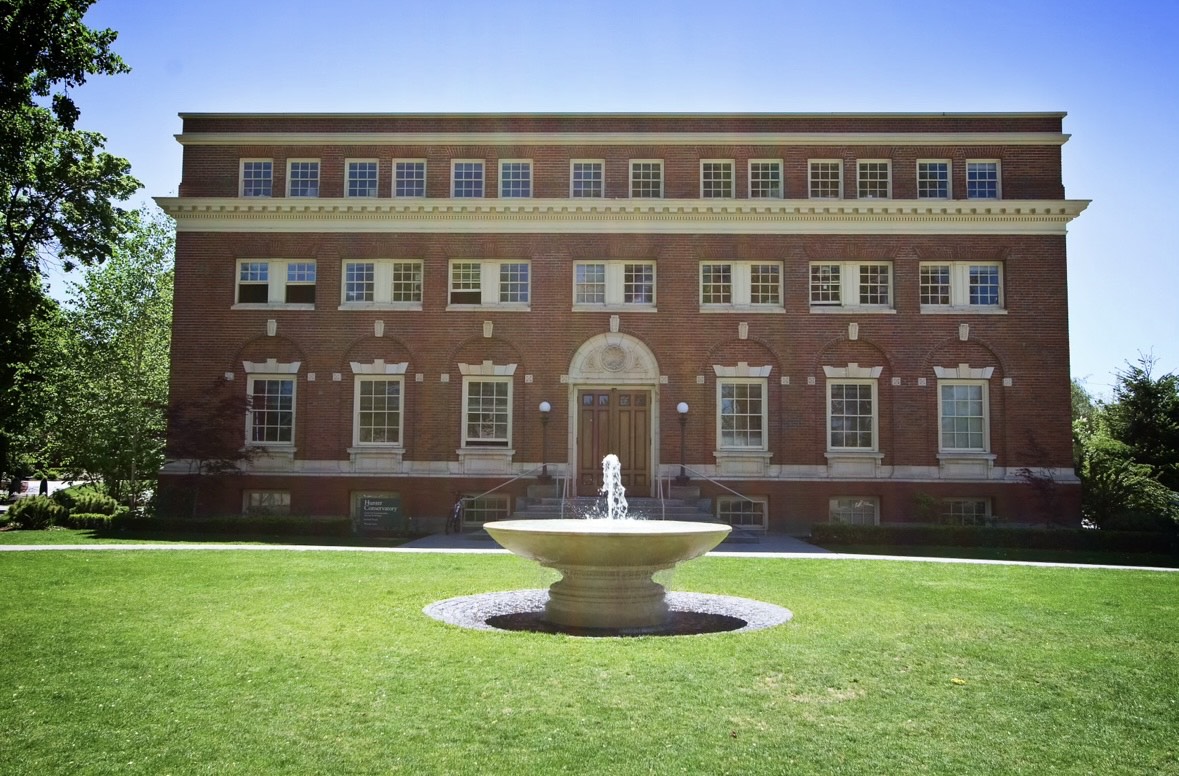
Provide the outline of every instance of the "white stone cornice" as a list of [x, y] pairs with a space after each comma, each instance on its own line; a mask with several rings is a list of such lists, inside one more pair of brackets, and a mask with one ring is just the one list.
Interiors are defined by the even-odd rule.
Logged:
[[521, 200], [432, 198], [422, 199], [382, 199], [192, 198], [158, 197], [155, 202], [176, 221], [178, 231], [198, 232], [515, 233], [846, 234], [1064, 234], [1068, 223], [1086, 209], [1088, 200], [727, 200], [535, 199]]
[[799, 146], [1061, 146], [1069, 139], [1069, 134], [1052, 132], [675, 132], [580, 132], [237, 132], [185, 133], [174, 136], [183, 146], [437, 146], [473, 145], [479, 146]]

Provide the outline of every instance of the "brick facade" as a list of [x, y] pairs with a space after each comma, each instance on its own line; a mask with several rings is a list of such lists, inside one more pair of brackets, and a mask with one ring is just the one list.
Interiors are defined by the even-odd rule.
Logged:
[[[1046, 506], [1020, 476], [1021, 469], [1052, 476], [1055, 520], [1078, 521], [1079, 486], [1071, 462], [1065, 226], [1085, 205], [1064, 198], [1060, 166], [1061, 114], [722, 116], [317, 116], [185, 115], [181, 196], [159, 200], [178, 223], [171, 391], [175, 402], [218, 388], [244, 397], [253, 378], [286, 367], [295, 398], [291, 437], [202, 495], [199, 511], [220, 514], [242, 511], [245, 491], [286, 493], [292, 514], [344, 515], [359, 491], [398, 493], [406, 512], [426, 528], [438, 526], [458, 493], [480, 493], [524, 474], [501, 492], [522, 495], [541, 464], [575, 479], [584, 423], [577, 405], [583, 388], [638, 387], [650, 395], [649, 484], [631, 490], [653, 495], [679, 471], [681, 439], [676, 403], [689, 403], [682, 450], [704, 497], [735, 491], [764, 501], [771, 531], [827, 520], [833, 497], [871, 499], [881, 522], [916, 520], [921, 498], [982, 501], [992, 519], [1041, 522]], [[368, 460], [354, 433], [357, 369], [385, 369], [394, 364], [401, 391], [400, 440]], [[487, 363], [510, 370], [510, 443], [499, 448], [463, 444], [464, 381]], [[449, 291], [452, 261], [524, 263], [528, 274], [526, 305], [456, 304]], [[345, 262], [419, 262], [421, 298], [411, 305], [346, 303]], [[241, 304], [237, 296], [242, 262], [314, 264], [314, 304]], [[776, 305], [709, 305], [702, 302], [702, 264], [776, 266], [781, 281]], [[577, 304], [573, 298], [575, 265], [652, 265], [654, 302]], [[718, 382], [752, 367], [764, 411], [754, 421], [754, 450], [725, 451], [720, 440]], [[985, 442], [966, 453], [944, 449], [938, 387], [958, 378], [984, 393]], [[871, 449], [832, 450], [829, 384], [850, 381], [873, 388]], [[923, 266], [966, 274], [976, 267], [999, 268], [1000, 304], [922, 305]], [[885, 304], [822, 306], [812, 300], [812, 266], [846, 264], [841, 294], [854, 300], [860, 265], [884, 266], [888, 277]], [[485, 193], [478, 199], [451, 199], [451, 159], [484, 159]], [[842, 199], [810, 199], [808, 159], [839, 160], [843, 178]], [[662, 159], [663, 198], [629, 199], [632, 159]], [[857, 161], [889, 160], [891, 198], [857, 199]], [[570, 159], [602, 161], [604, 198], [570, 198]], [[394, 198], [391, 169], [397, 159], [425, 160], [425, 198]], [[319, 160], [319, 197], [285, 197], [288, 158]], [[497, 198], [500, 158], [531, 161], [530, 197]], [[239, 197], [242, 158], [272, 160], [272, 197]], [[749, 159], [781, 160], [781, 197], [750, 198]], [[949, 198], [920, 199], [915, 169], [925, 159], [949, 161]], [[377, 197], [346, 198], [345, 160], [377, 160]], [[701, 198], [701, 159], [732, 161], [733, 197]], [[967, 162], [998, 162], [1000, 198], [968, 198]], [[182, 511], [185, 463], [178, 460], [161, 474], [162, 503]], [[537, 405], [553, 405], [544, 441]]]

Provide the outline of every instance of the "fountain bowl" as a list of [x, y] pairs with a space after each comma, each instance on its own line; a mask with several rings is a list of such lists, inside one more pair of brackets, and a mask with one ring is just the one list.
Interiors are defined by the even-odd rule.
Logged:
[[703, 522], [647, 520], [572, 519], [500, 520], [483, 524], [485, 530], [497, 543], [515, 554], [559, 571], [563, 577], [550, 587], [544, 614], [545, 621], [567, 628], [641, 631], [661, 627], [669, 616], [665, 588], [651, 579], [656, 572], [674, 567], [678, 563], [703, 555], [720, 543], [732, 531], [729, 525]]

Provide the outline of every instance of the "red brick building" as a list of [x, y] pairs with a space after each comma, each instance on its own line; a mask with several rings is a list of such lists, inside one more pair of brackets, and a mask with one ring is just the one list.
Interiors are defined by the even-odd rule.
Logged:
[[[1079, 487], [1071, 462], [1066, 226], [1088, 203], [1066, 199], [1061, 176], [1062, 114], [481, 115], [182, 115], [183, 175], [178, 197], [158, 200], [178, 224], [171, 394], [179, 404], [215, 389], [250, 403], [235, 420], [242, 443], [264, 452], [200, 499], [199, 512], [229, 515], [255, 509], [318, 516], [357, 514], [362, 497], [399, 497], [404, 514], [437, 528], [459, 494], [495, 492], [472, 505], [469, 520], [508, 513], [544, 472], [569, 494], [593, 495], [603, 454], [619, 453], [629, 496], [667, 495], [681, 470], [722, 519], [777, 530], [828, 520], [879, 522], [924, 520], [1040, 522], [1046, 509], [1065, 522], [1078, 520]], [[162, 474], [163, 503], [176, 506], [191, 460], [175, 460]]]

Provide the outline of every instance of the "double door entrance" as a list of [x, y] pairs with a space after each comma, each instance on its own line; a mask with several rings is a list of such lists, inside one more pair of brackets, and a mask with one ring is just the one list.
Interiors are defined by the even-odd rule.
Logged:
[[650, 391], [618, 388], [579, 389], [577, 393], [577, 461], [576, 496], [596, 496], [603, 485], [602, 459], [612, 452], [620, 458], [622, 483], [629, 495], [642, 497], [651, 496], [651, 452], [652, 400]]

